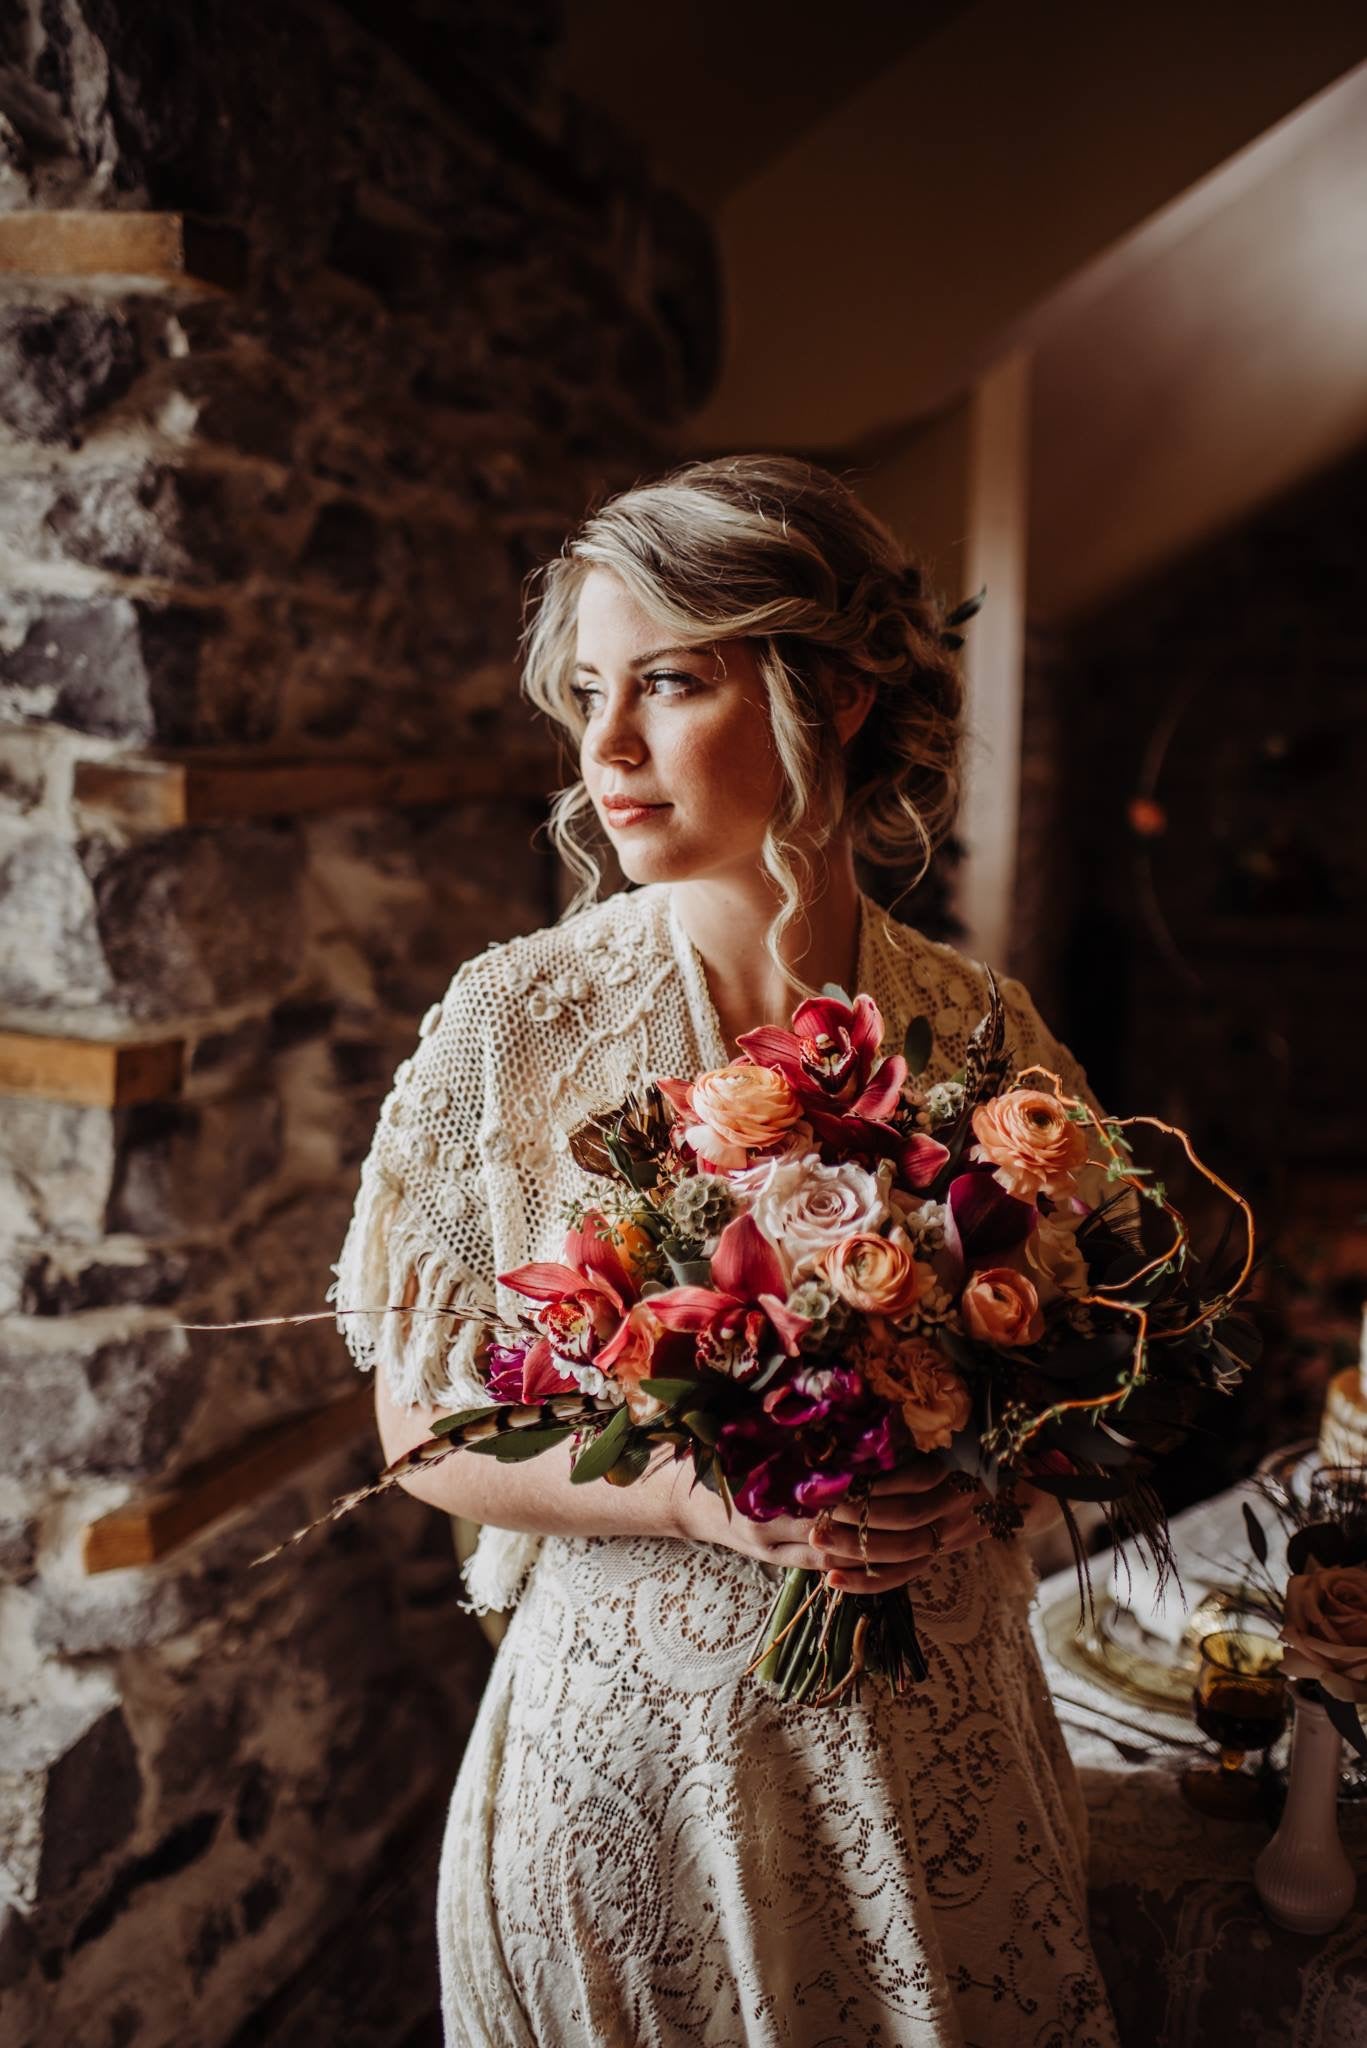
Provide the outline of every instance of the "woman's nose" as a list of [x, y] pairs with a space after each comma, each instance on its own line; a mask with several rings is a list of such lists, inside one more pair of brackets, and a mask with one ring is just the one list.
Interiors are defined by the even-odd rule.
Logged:
[[596, 761], [604, 765], [618, 760], [638, 764], [645, 756], [645, 743], [628, 700], [623, 696], [612, 694], [606, 699], [599, 716], [589, 731], [588, 744]]

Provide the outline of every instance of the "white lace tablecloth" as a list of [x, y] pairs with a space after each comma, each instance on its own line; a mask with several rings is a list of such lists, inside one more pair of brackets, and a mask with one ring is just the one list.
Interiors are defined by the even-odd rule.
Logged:
[[[1050, 1652], [1044, 1618], [1077, 1591], [1071, 1570], [1044, 1581], [1032, 1619], [1067, 1742], [1082, 1777], [1091, 1825], [1090, 1887], [1093, 1942], [1107, 1979], [1125, 2048], [1347, 2048], [1367, 2042], [1367, 1800], [1340, 1803], [1339, 1823], [1346, 1851], [1360, 1873], [1355, 1909], [1332, 1935], [1317, 1937], [1291, 1935], [1266, 1919], [1254, 1890], [1251, 1865], [1271, 1833], [1268, 1821], [1230, 1822], [1206, 1818], [1185, 1804], [1177, 1781], [1186, 1762], [1214, 1750], [1178, 1747], [1201, 1739], [1191, 1718], [1146, 1707], [1111, 1690]], [[1230, 1566], [1248, 1554], [1240, 1503], [1253, 1497], [1242, 1486], [1186, 1512], [1172, 1524], [1188, 1610], [1208, 1587], [1238, 1579]], [[1180, 1629], [1183, 1600], [1170, 1594], [1166, 1615], [1156, 1623], [1166, 1633]], [[1135, 1579], [1131, 1605], [1142, 1614], [1153, 1590], [1141, 1572]]]

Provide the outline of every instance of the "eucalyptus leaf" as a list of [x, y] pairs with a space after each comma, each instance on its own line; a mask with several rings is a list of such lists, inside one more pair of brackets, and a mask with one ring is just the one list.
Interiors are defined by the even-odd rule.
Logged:
[[496, 1404], [485, 1404], [478, 1407], [465, 1409], [438, 1419], [430, 1425], [432, 1436], [448, 1435], [478, 1421], [486, 1421], [496, 1410]]
[[822, 985], [822, 995], [833, 1000], [839, 1001], [849, 1008], [853, 1008], [852, 998], [840, 984], [833, 982], [828, 982]]
[[649, 1465], [652, 1449], [651, 1443], [640, 1438], [632, 1438], [616, 1461], [602, 1476], [606, 1483], [616, 1486], [629, 1486], [643, 1476]]
[[582, 1484], [602, 1476], [609, 1470], [623, 1450], [632, 1426], [629, 1410], [624, 1406], [616, 1411], [606, 1426], [582, 1452], [571, 1469], [572, 1483]]
[[554, 1447], [573, 1433], [568, 1425], [540, 1429], [536, 1428], [506, 1431], [470, 1444], [465, 1447], [475, 1453], [491, 1456], [499, 1462], [519, 1462], [531, 1459]]
[[699, 1383], [696, 1378], [652, 1378], [639, 1381], [640, 1388], [666, 1404], [671, 1404], [695, 1392]]
[[905, 1036], [903, 1053], [910, 1076], [919, 1076], [928, 1064], [933, 1046], [933, 1032], [928, 1018], [923, 1014], [912, 1019]]
[[694, 1260], [679, 1260], [665, 1252], [677, 1285], [711, 1287], [712, 1281], [710, 1262], [706, 1259]]
[[692, 1409], [681, 1414], [681, 1420], [686, 1427], [705, 1444], [712, 1446], [717, 1442], [720, 1425], [715, 1415], [704, 1409]]

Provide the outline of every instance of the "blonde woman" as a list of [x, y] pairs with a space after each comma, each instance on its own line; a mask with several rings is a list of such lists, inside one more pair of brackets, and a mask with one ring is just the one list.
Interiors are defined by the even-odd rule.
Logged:
[[[513, 1609], [455, 1785], [442, 1858], [438, 1921], [447, 2048], [913, 2048], [1117, 2038], [1086, 1926], [1084, 1809], [1026, 1625], [1034, 1578], [1023, 1546], [984, 1539], [970, 1499], [923, 1475], [883, 1481], [866, 1572], [848, 1508], [813, 1522], [728, 1520], [717, 1499], [668, 1462], [631, 1487], [572, 1486], [564, 1448], [522, 1465], [458, 1455], [409, 1484], [420, 1499], [485, 1526], [465, 1577], [474, 1610]], [[982, 967], [893, 920], [857, 887], [854, 855], [923, 868], [953, 818], [961, 747], [962, 686], [938, 604], [886, 529], [831, 474], [792, 459], [752, 457], [691, 464], [624, 493], [590, 516], [538, 578], [525, 637], [525, 693], [576, 740], [582, 780], [557, 800], [551, 829], [584, 883], [579, 906], [553, 927], [493, 948], [460, 969], [386, 1101], [337, 1273], [338, 1305], [495, 1306], [492, 1275], [560, 1252], [566, 1200], [583, 1189], [563, 1134], [634, 1074], [688, 1074], [725, 1064], [746, 1028], [787, 1022], [797, 999], [829, 981], [873, 993], [894, 1047], [922, 1011], [936, 1032], [933, 1079], [954, 1071], [985, 1001]], [[783, 1705], [743, 1673], [781, 1571], [821, 1567], [852, 1593], [913, 1586], [931, 1675], [912, 1697], [892, 1701], [875, 1685], [848, 1712]], [[435, 1413], [481, 1399], [470, 1326], [425, 1313], [346, 1321], [358, 1363], [377, 1366], [377, 1416], [388, 1458], [426, 1436]], [[1079, 1093], [1086, 1081], [1015, 981], [1003, 985], [1018, 1060], [1045, 1059]], [[591, 829], [605, 830], [632, 887], [596, 903]], [[1054, 1511], [1034, 1498], [1027, 1525], [1044, 1526]]]

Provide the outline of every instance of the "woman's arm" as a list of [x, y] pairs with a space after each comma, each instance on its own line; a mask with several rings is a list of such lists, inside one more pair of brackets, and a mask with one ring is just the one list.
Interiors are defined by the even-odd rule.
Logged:
[[[736, 1514], [728, 1524], [720, 1501], [699, 1484], [694, 1490], [692, 1463], [662, 1454], [640, 1479], [628, 1486], [612, 1486], [601, 1480], [576, 1485], [571, 1481], [571, 1440], [531, 1460], [503, 1463], [488, 1455], [460, 1451], [400, 1482], [407, 1492], [450, 1515], [527, 1533], [583, 1535], [650, 1535], [712, 1541], [779, 1565], [818, 1569], [822, 1560], [810, 1544], [811, 1521], [784, 1517], [761, 1526]], [[435, 1407], [405, 1407], [395, 1403], [380, 1373], [376, 1383], [376, 1417], [386, 1463], [432, 1435], [431, 1423], [443, 1411]], [[706, 1515], [703, 1502], [716, 1511]]]

